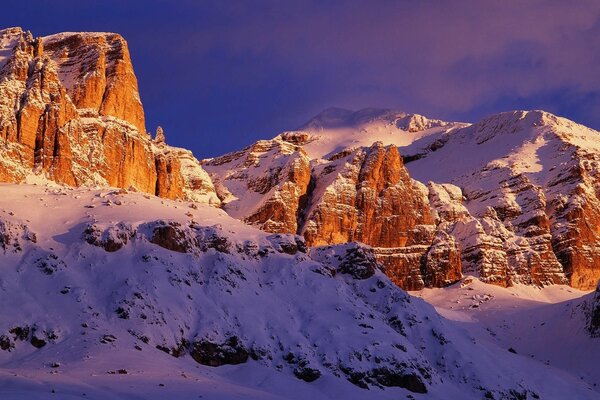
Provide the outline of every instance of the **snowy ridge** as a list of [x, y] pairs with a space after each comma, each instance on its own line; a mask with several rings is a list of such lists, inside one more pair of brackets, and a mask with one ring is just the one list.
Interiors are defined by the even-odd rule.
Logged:
[[379, 141], [386, 145], [406, 146], [420, 139], [433, 135], [440, 135], [469, 124], [431, 120], [417, 114], [409, 114], [399, 111], [384, 109], [366, 109], [355, 111], [333, 108], [324, 111], [299, 128], [297, 132], [307, 132], [310, 136], [310, 141], [302, 147], [311, 158], [315, 159], [328, 157], [343, 150], [360, 147], [367, 147], [374, 143]]
[[[413, 289], [425, 285], [442, 285], [458, 280], [462, 273], [475, 274], [485, 281], [505, 286], [518, 282], [539, 285], [569, 283], [575, 287], [593, 289], [599, 279], [600, 231], [584, 224], [583, 214], [590, 221], [600, 220], [600, 188], [598, 170], [600, 163], [600, 133], [544, 111], [514, 111], [491, 116], [475, 124], [449, 123], [391, 110], [367, 109], [354, 112], [342, 109], [328, 109], [295, 131], [284, 132], [270, 141], [258, 141], [255, 146], [269, 151], [256, 151], [253, 146], [203, 163], [213, 179], [223, 188], [220, 196], [232, 216], [251, 222], [262, 229], [303, 234], [311, 244], [328, 244], [357, 239], [361, 227], [354, 222], [373, 212], [378, 221], [398, 221], [394, 229], [417, 246], [410, 250], [384, 234], [379, 237], [370, 236], [368, 243], [377, 247], [398, 249], [394, 255], [385, 249], [389, 261], [383, 260], [397, 283]], [[368, 173], [378, 184], [361, 182], [365, 168], [359, 156], [376, 144], [397, 146], [411, 178], [415, 179], [411, 190], [366, 202], [358, 187], [374, 184], [380, 190], [393, 184], [376, 170]], [[289, 206], [270, 207], [267, 212], [258, 212], [277, 193], [263, 191], [254, 183], [273, 179], [272, 163], [288, 162], [297, 157], [310, 158], [310, 181], [303, 194], [301, 185], [295, 187], [301, 193], [296, 210]], [[426, 253], [434, 257], [422, 274], [413, 264]], [[260, 225], [265, 219], [283, 215], [296, 223]], [[392, 176], [405, 171], [402, 160], [390, 160]], [[410, 217], [412, 207], [423, 211], [423, 218]], [[430, 211], [420, 200], [422, 190], [429, 199]], [[400, 195], [409, 207], [394, 207]], [[282, 187], [287, 179], [279, 174], [276, 187]], [[243, 196], [244, 205], [240, 209], [233, 206]], [[314, 215], [318, 204], [324, 211]]]
[[549, 368], [495, 346], [482, 346], [453, 323], [440, 318], [429, 305], [406, 294], [381, 273], [368, 248], [352, 244], [314, 249], [307, 253], [300, 238], [292, 235], [269, 235], [237, 222], [218, 209], [161, 199], [136, 193], [2, 184], [3, 197], [0, 201], [0, 219], [13, 227], [9, 236], [20, 240], [20, 246], [4, 253], [0, 297], [6, 311], [0, 315], [0, 390], [14, 398], [45, 398], [52, 391], [65, 397], [83, 391], [87, 398], [162, 398], [173, 395], [195, 399], [199, 393], [214, 398], [331, 398], [342, 393], [348, 398], [395, 398], [411, 392], [415, 399], [425, 390], [428, 398], [480, 398], [488, 392], [498, 398], [522, 395], [561, 398], [569, 394], [591, 399], [597, 395], [576, 379], [563, 374], [548, 382]]
[[0, 30], [0, 71], [12, 54], [14, 48], [17, 44], [20, 36], [22, 32], [20, 28], [10, 28], [6, 29]]

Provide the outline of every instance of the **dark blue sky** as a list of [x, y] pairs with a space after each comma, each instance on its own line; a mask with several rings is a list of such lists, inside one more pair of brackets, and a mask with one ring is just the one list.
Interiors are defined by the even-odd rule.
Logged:
[[148, 131], [162, 124], [170, 144], [190, 148], [200, 159], [240, 148], [260, 138], [270, 138], [280, 131], [297, 127], [322, 109], [332, 106], [352, 108], [387, 107], [449, 120], [474, 121], [490, 113], [515, 109], [544, 109], [600, 129], [600, 1], [586, 0], [572, 2], [548, 0], [498, 1], [461, 0], [455, 1], [344, 1], [332, 0], [310, 1], [81, 1], [3, 2], [0, 26], [20, 26], [38, 36], [64, 31], [109, 31], [121, 33], [128, 41], [145, 108]]

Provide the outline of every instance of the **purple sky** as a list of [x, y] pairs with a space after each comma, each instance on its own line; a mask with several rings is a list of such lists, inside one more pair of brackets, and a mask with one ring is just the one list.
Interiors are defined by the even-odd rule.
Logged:
[[488, 114], [513, 109], [544, 109], [600, 129], [600, 0], [462, 1], [342, 1], [332, 0], [310, 1], [198, 1], [40, 1], [4, 2], [0, 17], [1, 27], [20, 26], [38, 36], [64, 31], [111, 31], [120, 33], [128, 40], [150, 131], [162, 124], [170, 144], [190, 148], [201, 159], [240, 148], [260, 138], [270, 138], [282, 130], [295, 128], [320, 111], [331, 106], [351, 108], [387, 107], [448, 120], [475, 121]]

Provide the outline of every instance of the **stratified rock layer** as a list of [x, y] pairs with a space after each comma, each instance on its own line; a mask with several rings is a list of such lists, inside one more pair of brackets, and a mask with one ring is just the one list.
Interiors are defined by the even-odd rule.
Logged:
[[[600, 162], [600, 133], [544, 112], [510, 112], [489, 117], [471, 126], [427, 119], [417, 115], [370, 109], [353, 113], [347, 110], [331, 109], [313, 119], [299, 131], [285, 132], [270, 141], [261, 141], [241, 151], [204, 162], [208, 171], [222, 189], [221, 196], [230, 214], [272, 232], [295, 232], [304, 236], [310, 247], [355, 241], [370, 245], [392, 280], [405, 289], [419, 289], [425, 286], [442, 286], [460, 279], [463, 272], [479, 276], [483, 281], [504, 286], [516, 283], [539, 285], [566, 283], [581, 289], [593, 289], [600, 276], [600, 180], [598, 174]], [[298, 181], [278, 172], [298, 159], [305, 160], [308, 153], [314, 156], [309, 163], [302, 161], [302, 176], [307, 177], [310, 164], [310, 181]], [[294, 197], [281, 201], [286, 184], [294, 187]], [[370, 136], [387, 141], [364, 145]], [[412, 180], [402, 160], [407, 160], [408, 171], [419, 181]], [[273, 224], [274, 220], [287, 222]]]
[[[0, 181], [19, 182], [36, 175], [67, 185], [105, 185], [123, 188], [133, 187], [137, 190], [170, 198], [184, 198], [219, 204], [212, 184], [198, 163], [189, 152], [171, 148], [162, 141], [155, 144], [145, 130], [143, 109], [126, 41], [120, 35], [109, 33], [65, 33], [34, 39], [30, 33], [16, 27], [0, 31], [0, 145], [3, 149], [0, 159]], [[195, 162], [196, 177], [191, 177], [189, 171], [182, 171], [182, 163], [188, 167]], [[200, 185], [198, 179], [204, 180]]]
[[[239, 152], [204, 161], [204, 166], [213, 178], [227, 211], [233, 216], [271, 232], [297, 233], [303, 236], [309, 246], [320, 246], [358, 241], [374, 247], [375, 257], [386, 266], [386, 272], [398, 286], [410, 289], [420, 289], [426, 284], [444, 285], [461, 278], [461, 265], [456, 246], [451, 242], [441, 243], [425, 187], [410, 178], [396, 147], [376, 143], [367, 148], [349, 149], [313, 164], [311, 168], [306, 155], [300, 146], [308, 139], [301, 134], [282, 134], [271, 141], [261, 141]], [[426, 270], [427, 282], [422, 278]]]

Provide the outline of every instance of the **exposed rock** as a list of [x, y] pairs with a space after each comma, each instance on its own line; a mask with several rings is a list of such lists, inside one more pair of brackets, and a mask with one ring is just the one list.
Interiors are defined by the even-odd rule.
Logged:
[[280, 138], [269, 141], [260, 141], [240, 151], [212, 159], [203, 161], [203, 165], [212, 177], [225, 209], [229, 214], [269, 232], [278, 233], [294, 233], [298, 230], [297, 212], [305, 200], [311, 176], [308, 156], [297, 146]]
[[216, 343], [206, 340], [202, 340], [192, 343], [190, 351], [191, 357], [197, 362], [203, 365], [215, 367], [228, 364], [232, 365], [244, 363], [248, 360], [249, 354], [248, 350], [243, 347], [236, 336], [232, 336], [223, 343]]
[[347, 249], [345, 254], [340, 261], [339, 267], [338, 268], [340, 273], [350, 275], [356, 279], [367, 279], [374, 275], [379, 266], [378, 262], [370, 249], [362, 246], [355, 246]]
[[64, 84], [76, 108], [81, 109], [92, 109], [96, 111], [102, 116], [111, 116], [127, 122], [136, 127], [139, 132], [145, 133], [144, 114], [142, 104], [140, 99], [136, 77], [134, 73], [126, 41], [120, 35], [111, 33], [62, 33], [43, 38], [44, 49], [50, 59], [56, 63], [60, 79]]
[[427, 389], [421, 377], [417, 374], [413, 372], [411, 373], [405, 373], [402, 371], [395, 371], [388, 368], [380, 368], [372, 371], [372, 374], [379, 384], [388, 387], [401, 387], [415, 393], [427, 393]]
[[589, 308], [588, 313], [587, 324], [587, 328], [589, 332], [592, 337], [600, 337], [600, 281], [599, 281], [590, 303], [588, 306]]
[[314, 381], [321, 377], [321, 373], [318, 369], [307, 366], [298, 366], [292, 371], [297, 378], [309, 383]]
[[[3, 149], [0, 159], [0, 182], [19, 182], [34, 174], [40, 174], [51, 180], [71, 186], [90, 185], [105, 185], [123, 188], [133, 187], [138, 190], [163, 197], [188, 199], [218, 205], [218, 199], [209, 178], [189, 152], [182, 152], [165, 145], [163, 139], [154, 143], [145, 130], [143, 109], [126, 41], [119, 35], [110, 33], [64, 33], [36, 39], [18, 27], [0, 31], [3, 45], [2, 51], [10, 55], [0, 68], [0, 145]], [[199, 172], [197, 177], [191, 178], [189, 165], [195, 163], [191, 172]]]
[[14, 349], [14, 344], [9, 337], [5, 335], [1, 335], [0, 338], [0, 350], [7, 351]]
[[100, 228], [97, 224], [90, 224], [85, 228], [83, 237], [86, 242], [92, 245], [100, 247], [109, 252], [114, 252], [120, 250], [123, 246], [127, 244], [129, 240], [135, 236], [136, 232], [131, 226], [121, 223], [109, 226], [104, 229]]
[[292, 255], [298, 253], [298, 252], [305, 253], [307, 252], [307, 248], [306, 244], [304, 240], [301, 236], [297, 235], [291, 235], [277, 234], [268, 236], [267, 238], [272, 245], [275, 250], [281, 253], [284, 253]]
[[21, 252], [24, 246], [26, 242], [35, 243], [37, 239], [35, 233], [31, 232], [26, 225], [6, 220], [0, 220], [0, 249], [3, 253], [12, 252]]
[[188, 230], [182, 229], [180, 223], [159, 221], [152, 229], [152, 234], [150, 240], [150, 242], [169, 250], [184, 253], [192, 251], [197, 245], [195, 238], [191, 236]]
[[427, 200], [409, 177], [396, 148], [377, 143], [367, 149], [359, 149], [342, 158], [337, 159], [315, 170], [316, 185], [305, 215], [305, 225], [300, 229], [310, 245], [319, 245], [359, 241], [372, 246], [381, 247], [402, 247], [421, 243], [423, 238], [415, 229], [419, 225], [434, 224]]
[[166, 142], [166, 141], [163, 129], [161, 126], [158, 126], [156, 130], [154, 141], [158, 144], [165, 144]]

